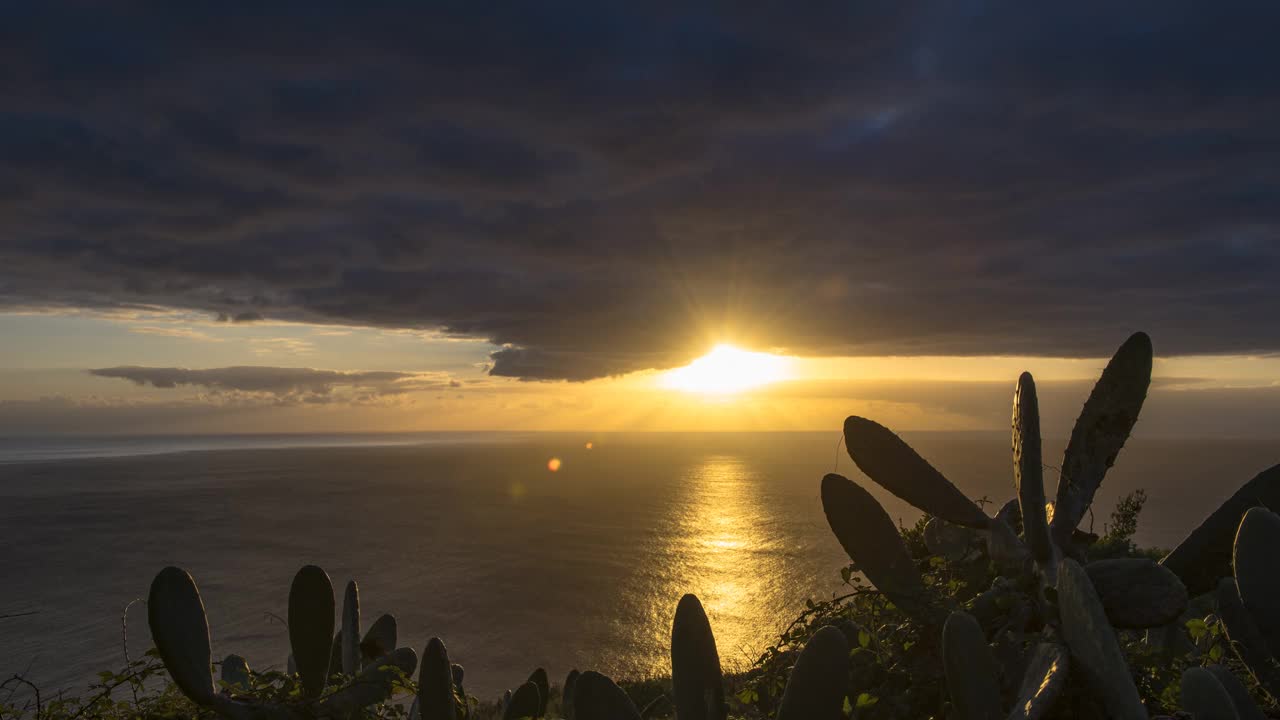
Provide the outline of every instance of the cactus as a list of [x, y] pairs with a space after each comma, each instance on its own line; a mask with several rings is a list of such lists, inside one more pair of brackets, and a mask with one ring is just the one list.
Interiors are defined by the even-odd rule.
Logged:
[[952, 561], [960, 561], [969, 554], [975, 534], [969, 529], [946, 522], [940, 518], [934, 517], [929, 520], [924, 529], [924, 541], [931, 555], [937, 555], [942, 556]]
[[174, 567], [165, 567], [152, 581], [148, 600], [148, 620], [153, 640], [170, 675], [180, 690], [197, 705], [207, 707], [213, 705], [215, 693], [211, 665], [210, 636], [203, 602], [193, 578], [184, 570]]
[[895, 495], [923, 511], [957, 525], [978, 529], [986, 529], [988, 518], [976, 505], [896, 434], [876, 422], [857, 416], [850, 416], [844, 423], [844, 436], [848, 453], [860, 470], [869, 478]]
[[849, 677], [849, 647], [842, 632], [835, 627], [827, 626], [817, 631], [802, 650], [788, 681], [777, 714], [777, 720], [839, 720], [842, 715], [842, 708]]
[[1261, 686], [1274, 697], [1280, 697], [1280, 665], [1272, 655], [1261, 633], [1240, 600], [1235, 578], [1223, 578], [1216, 589], [1215, 596], [1218, 614], [1226, 631], [1227, 638], [1237, 656]]
[[341, 664], [341, 672], [348, 675], [355, 675], [361, 667], [360, 636], [360, 622], [359, 593], [356, 581], [350, 580], [345, 589], [340, 632]]
[[1050, 572], [1049, 583], [1054, 583], [1051, 573], [1056, 567], [1056, 550], [1050, 537], [1046, 515], [1043, 482], [1043, 467], [1038, 402], [1034, 380], [1030, 373], [1024, 373], [1020, 376], [1015, 392], [1013, 406], [1013, 432], [1012, 443], [1015, 487], [1023, 526], [1023, 534], [1032, 555], [1039, 567]]
[[943, 661], [947, 688], [958, 720], [998, 720], [1002, 715], [1000, 707], [1000, 693], [996, 664], [982, 629], [973, 617], [963, 612], [953, 612], [947, 619], [943, 628], [942, 643]]
[[1181, 578], [1192, 597], [1214, 590], [1219, 579], [1232, 574], [1232, 556], [1236, 533], [1243, 515], [1253, 506], [1280, 507], [1280, 465], [1276, 465], [1260, 473], [1240, 488], [1182, 541], [1161, 563]]
[[1084, 568], [1100, 598], [1111, 625], [1120, 628], [1153, 628], [1173, 622], [1186, 610], [1188, 602], [1187, 590], [1177, 576], [1166, 568], [1147, 558], [1121, 558], [1091, 562]]
[[1074, 531], [1088, 509], [1108, 469], [1112, 466], [1136, 422], [1150, 384], [1153, 354], [1150, 337], [1139, 331], [1126, 340], [1113, 356], [1101, 375], [1076, 422], [1064, 455], [1055, 503], [1055, 515], [1051, 524], [1051, 534], [1059, 549], [1068, 549]]
[[889, 516], [868, 492], [845, 477], [829, 473], [823, 478], [821, 492], [824, 510], [830, 527], [845, 550], [871, 582], [896, 605], [917, 618], [934, 619], [935, 613], [930, 607], [921, 576], [911, 559], [899, 533]]
[[394, 616], [389, 614], [383, 614], [375, 620], [366, 633], [360, 643], [362, 661], [366, 664], [383, 656], [390, 653], [397, 646], [397, 622]]
[[562, 694], [562, 714], [566, 720], [575, 720], [575, 710], [573, 701], [575, 685], [580, 674], [576, 668], [570, 670], [566, 677], [563, 687]]
[[1029, 661], [1012, 710], [1007, 716], [1008, 720], [1038, 720], [1045, 717], [1067, 682], [1069, 671], [1069, 655], [1064, 647], [1056, 643], [1039, 643]]
[[609, 678], [595, 671], [587, 671], [580, 674], [575, 682], [573, 700], [576, 720], [641, 720], [641, 714], [629, 697], [620, 687]]
[[304, 696], [312, 698], [318, 697], [323, 691], [328, 679], [332, 643], [331, 638], [334, 632], [334, 602], [332, 585], [328, 576], [320, 567], [309, 565], [299, 570], [294, 579], [289, 593], [288, 610], [288, 626], [290, 643], [302, 684]]
[[682, 720], [724, 720], [727, 715], [721, 669], [714, 636], [708, 619], [698, 598], [691, 594], [686, 594], [679, 601], [673, 622], [671, 637], [671, 660], [673, 692], [677, 719]]
[[221, 681], [230, 688], [236, 688], [242, 690], [249, 690], [251, 686], [250, 677], [250, 669], [244, 657], [231, 653], [221, 663]]
[[418, 665], [417, 654], [410, 648], [400, 648], [361, 671], [350, 684], [336, 691], [321, 702], [316, 714], [321, 717], [347, 718], [356, 715], [362, 708], [385, 701], [391, 696], [394, 681], [400, 673], [410, 677]]
[[539, 708], [542, 702], [540, 692], [536, 684], [532, 681], [527, 681], [514, 692], [507, 703], [503, 716], [503, 720], [518, 720], [522, 718], [538, 718]]
[[1224, 666], [1214, 664], [1205, 667], [1221, 685], [1231, 699], [1231, 701], [1239, 720], [1266, 720], [1266, 716], [1254, 701], [1245, 685], [1231, 672]]
[[1273, 657], [1280, 655], [1280, 576], [1275, 571], [1275, 553], [1280, 544], [1280, 516], [1263, 508], [1252, 508], [1243, 515], [1236, 537], [1233, 562], [1236, 582], [1242, 604], [1254, 621]]
[[1183, 672], [1181, 687], [1182, 706], [1191, 712], [1196, 720], [1240, 720], [1231, 697], [1212, 672], [1202, 667], [1192, 667]]
[[539, 698], [538, 709], [536, 717], [540, 718], [545, 716], [550, 693], [550, 688], [548, 674], [544, 668], [540, 667], [534, 670], [527, 680], [537, 686]]
[[1060, 563], [1058, 574], [1058, 594], [1061, 618], [1061, 629], [1068, 648], [1106, 708], [1109, 716], [1118, 720], [1146, 720], [1147, 716], [1114, 633], [1108, 622], [1103, 606], [1086, 573], [1074, 560], [1067, 558]]
[[421, 720], [454, 720], [457, 712], [451, 666], [445, 645], [439, 638], [433, 637], [429, 641], [424, 650], [419, 671], [419, 683], [418, 704]]

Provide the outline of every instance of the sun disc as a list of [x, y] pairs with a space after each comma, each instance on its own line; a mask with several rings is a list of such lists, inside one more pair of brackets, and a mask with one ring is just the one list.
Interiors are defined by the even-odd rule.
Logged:
[[689, 365], [663, 373], [658, 380], [661, 387], [688, 392], [710, 394], [731, 394], [791, 378], [789, 358], [771, 354], [747, 351], [730, 345], [721, 344], [716, 346], [707, 354], [693, 361]]

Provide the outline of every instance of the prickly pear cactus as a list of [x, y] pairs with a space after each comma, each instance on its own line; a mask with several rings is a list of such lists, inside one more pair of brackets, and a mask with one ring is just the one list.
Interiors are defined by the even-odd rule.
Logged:
[[1058, 593], [1062, 632], [1072, 656], [1107, 709], [1109, 716], [1118, 720], [1146, 720], [1147, 715], [1101, 602], [1086, 572], [1075, 561], [1068, 558], [1061, 562], [1058, 573]]
[[573, 700], [576, 720], [641, 720], [641, 714], [635, 705], [623, 690], [609, 678], [595, 671], [587, 671], [580, 674], [575, 682]]
[[1151, 378], [1153, 351], [1150, 339], [1144, 332], [1132, 334], [1115, 353], [1100, 377], [1075, 424], [1062, 463], [1051, 530], [1055, 542], [1059, 548], [1069, 548], [1073, 532], [1084, 516], [1107, 472], [1114, 463], [1135, 424], [1146, 397]]
[[536, 684], [532, 681], [528, 681], [516, 689], [506, 706], [503, 716], [504, 720], [518, 720], [524, 718], [537, 718], [542, 701], [540, 692]]
[[673, 623], [671, 638], [671, 658], [673, 693], [677, 717], [681, 720], [723, 720], [727, 715], [721, 669], [714, 637], [709, 621], [699, 600], [693, 594], [685, 594], [678, 604]]
[[777, 720], [838, 720], [842, 716], [843, 702], [849, 677], [849, 648], [842, 631], [829, 625], [816, 632], [799, 656], [785, 689], [777, 715]]
[[1008, 716], [1009, 720], [1038, 720], [1047, 716], [1058, 697], [1066, 686], [1069, 672], [1069, 655], [1065, 647], [1058, 643], [1038, 643], [1030, 658], [1012, 709]]
[[213, 705], [215, 691], [212, 674], [209, 631], [203, 602], [195, 582], [186, 571], [175, 567], [165, 567], [152, 581], [148, 601], [148, 620], [153, 640], [170, 675], [180, 690], [195, 703], [202, 706]]
[[1181, 694], [1183, 707], [1191, 712], [1196, 720], [1240, 720], [1231, 697], [1213, 674], [1204, 667], [1193, 667], [1186, 670], [1182, 675]]
[[304, 695], [311, 698], [318, 697], [323, 691], [328, 679], [334, 628], [334, 605], [333, 588], [327, 573], [317, 566], [309, 565], [299, 570], [294, 579], [289, 593], [288, 612], [289, 639], [302, 684]]
[[575, 710], [573, 701], [574, 697], [574, 689], [578, 678], [580, 674], [576, 668], [570, 670], [566, 677], [562, 690], [562, 713], [565, 720], [575, 720]]
[[250, 669], [244, 657], [231, 653], [222, 662], [220, 679], [226, 686], [234, 691], [244, 691], [250, 689]]
[[1117, 628], [1150, 628], [1162, 626], [1177, 620], [1187, 608], [1188, 602], [1187, 590], [1178, 577], [1166, 568], [1147, 558], [1119, 558], [1091, 562], [1084, 568], [1100, 598], [1110, 623]]
[[432, 637], [424, 650], [420, 668], [418, 702], [421, 720], [455, 720], [457, 712], [451, 666], [444, 643], [438, 638]]
[[1015, 393], [1013, 407], [1013, 434], [1012, 443], [1015, 485], [1024, 535], [1032, 556], [1041, 569], [1056, 569], [1055, 547], [1050, 536], [1045, 510], [1043, 470], [1038, 402], [1034, 380], [1029, 372], [1020, 376]]
[[849, 556], [872, 583], [898, 606], [920, 618], [936, 619], [936, 614], [929, 605], [922, 579], [910, 556], [894, 523], [875, 499], [865, 490], [846, 478], [835, 474], [829, 474], [823, 478], [821, 492], [824, 510], [830, 527]]
[[383, 614], [376, 619], [365, 634], [360, 643], [362, 663], [367, 664], [382, 657], [396, 648], [398, 631], [396, 618], [389, 614]]
[[360, 639], [360, 620], [359, 593], [357, 583], [353, 580], [348, 582], [345, 589], [340, 632], [340, 648], [341, 670], [343, 674], [354, 675], [359, 671], [361, 666]]
[[845, 442], [848, 453], [860, 470], [872, 480], [897, 496], [935, 516], [957, 525], [978, 529], [986, 529], [987, 517], [977, 506], [897, 435], [878, 423], [858, 416], [851, 416], [845, 420], [844, 430]]
[[539, 696], [538, 708], [536, 716], [540, 718], [545, 716], [550, 694], [550, 687], [548, 675], [544, 668], [539, 667], [532, 672], [528, 680], [537, 687]]
[[957, 720], [999, 720], [1003, 715], [1000, 706], [1001, 697], [996, 664], [982, 628], [972, 616], [963, 612], [953, 612], [944, 624], [942, 646], [946, 683]]

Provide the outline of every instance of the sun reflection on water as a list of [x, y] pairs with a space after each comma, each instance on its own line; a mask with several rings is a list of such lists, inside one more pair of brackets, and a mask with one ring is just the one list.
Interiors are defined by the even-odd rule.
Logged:
[[669, 672], [668, 656], [670, 622], [678, 598], [688, 591], [698, 595], [712, 623], [724, 669], [744, 669], [780, 628], [778, 575], [776, 566], [784, 553], [777, 552], [779, 540], [768, 535], [767, 515], [763, 510], [762, 479], [741, 459], [731, 456], [713, 456], [691, 469], [682, 487], [688, 490], [688, 496], [673, 498], [670, 520], [657, 538], [664, 567], [656, 568], [647, 594], [651, 606], [645, 614], [654, 619], [648, 645], [655, 649], [649, 670], [656, 674]]

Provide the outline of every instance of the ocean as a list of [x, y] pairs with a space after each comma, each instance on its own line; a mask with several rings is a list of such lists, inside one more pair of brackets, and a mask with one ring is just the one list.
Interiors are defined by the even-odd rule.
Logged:
[[[670, 622], [681, 594], [695, 592], [708, 610], [726, 669], [746, 667], [812, 598], [828, 597], [840, 587], [839, 569], [848, 561], [826, 526], [819, 496], [819, 479], [832, 469], [863, 482], [834, 433], [694, 434], [438, 434], [423, 435], [24, 439], [0, 440], [0, 617], [0, 675], [20, 672], [46, 690], [82, 691], [98, 670], [122, 666], [125, 648], [136, 658], [150, 645], [144, 605], [133, 604], [122, 633], [123, 612], [166, 564], [184, 567], [197, 579], [208, 610], [215, 659], [235, 651], [256, 668], [282, 668], [287, 657], [286, 602], [291, 576], [305, 563], [326, 568], [339, 594], [349, 578], [359, 581], [365, 626], [384, 611], [398, 617], [401, 642], [420, 650], [431, 635], [444, 638], [453, 660], [467, 667], [467, 690], [488, 699], [520, 684], [534, 667], [544, 666], [557, 682], [571, 668], [593, 668], [620, 678], [667, 674]], [[1101, 532], [1116, 498], [1140, 487], [1150, 495], [1137, 532], [1141, 544], [1171, 547], [1242, 483], [1280, 460], [1280, 442], [1132, 438], [1100, 492], [1091, 522]], [[907, 439], [971, 497], [1001, 503], [1012, 496], [1009, 438], [1006, 433], [905, 433]], [[867, 482], [895, 519], [910, 525], [918, 512]], [[1059, 458], [1066, 439], [1048, 438], [1045, 458]]]

